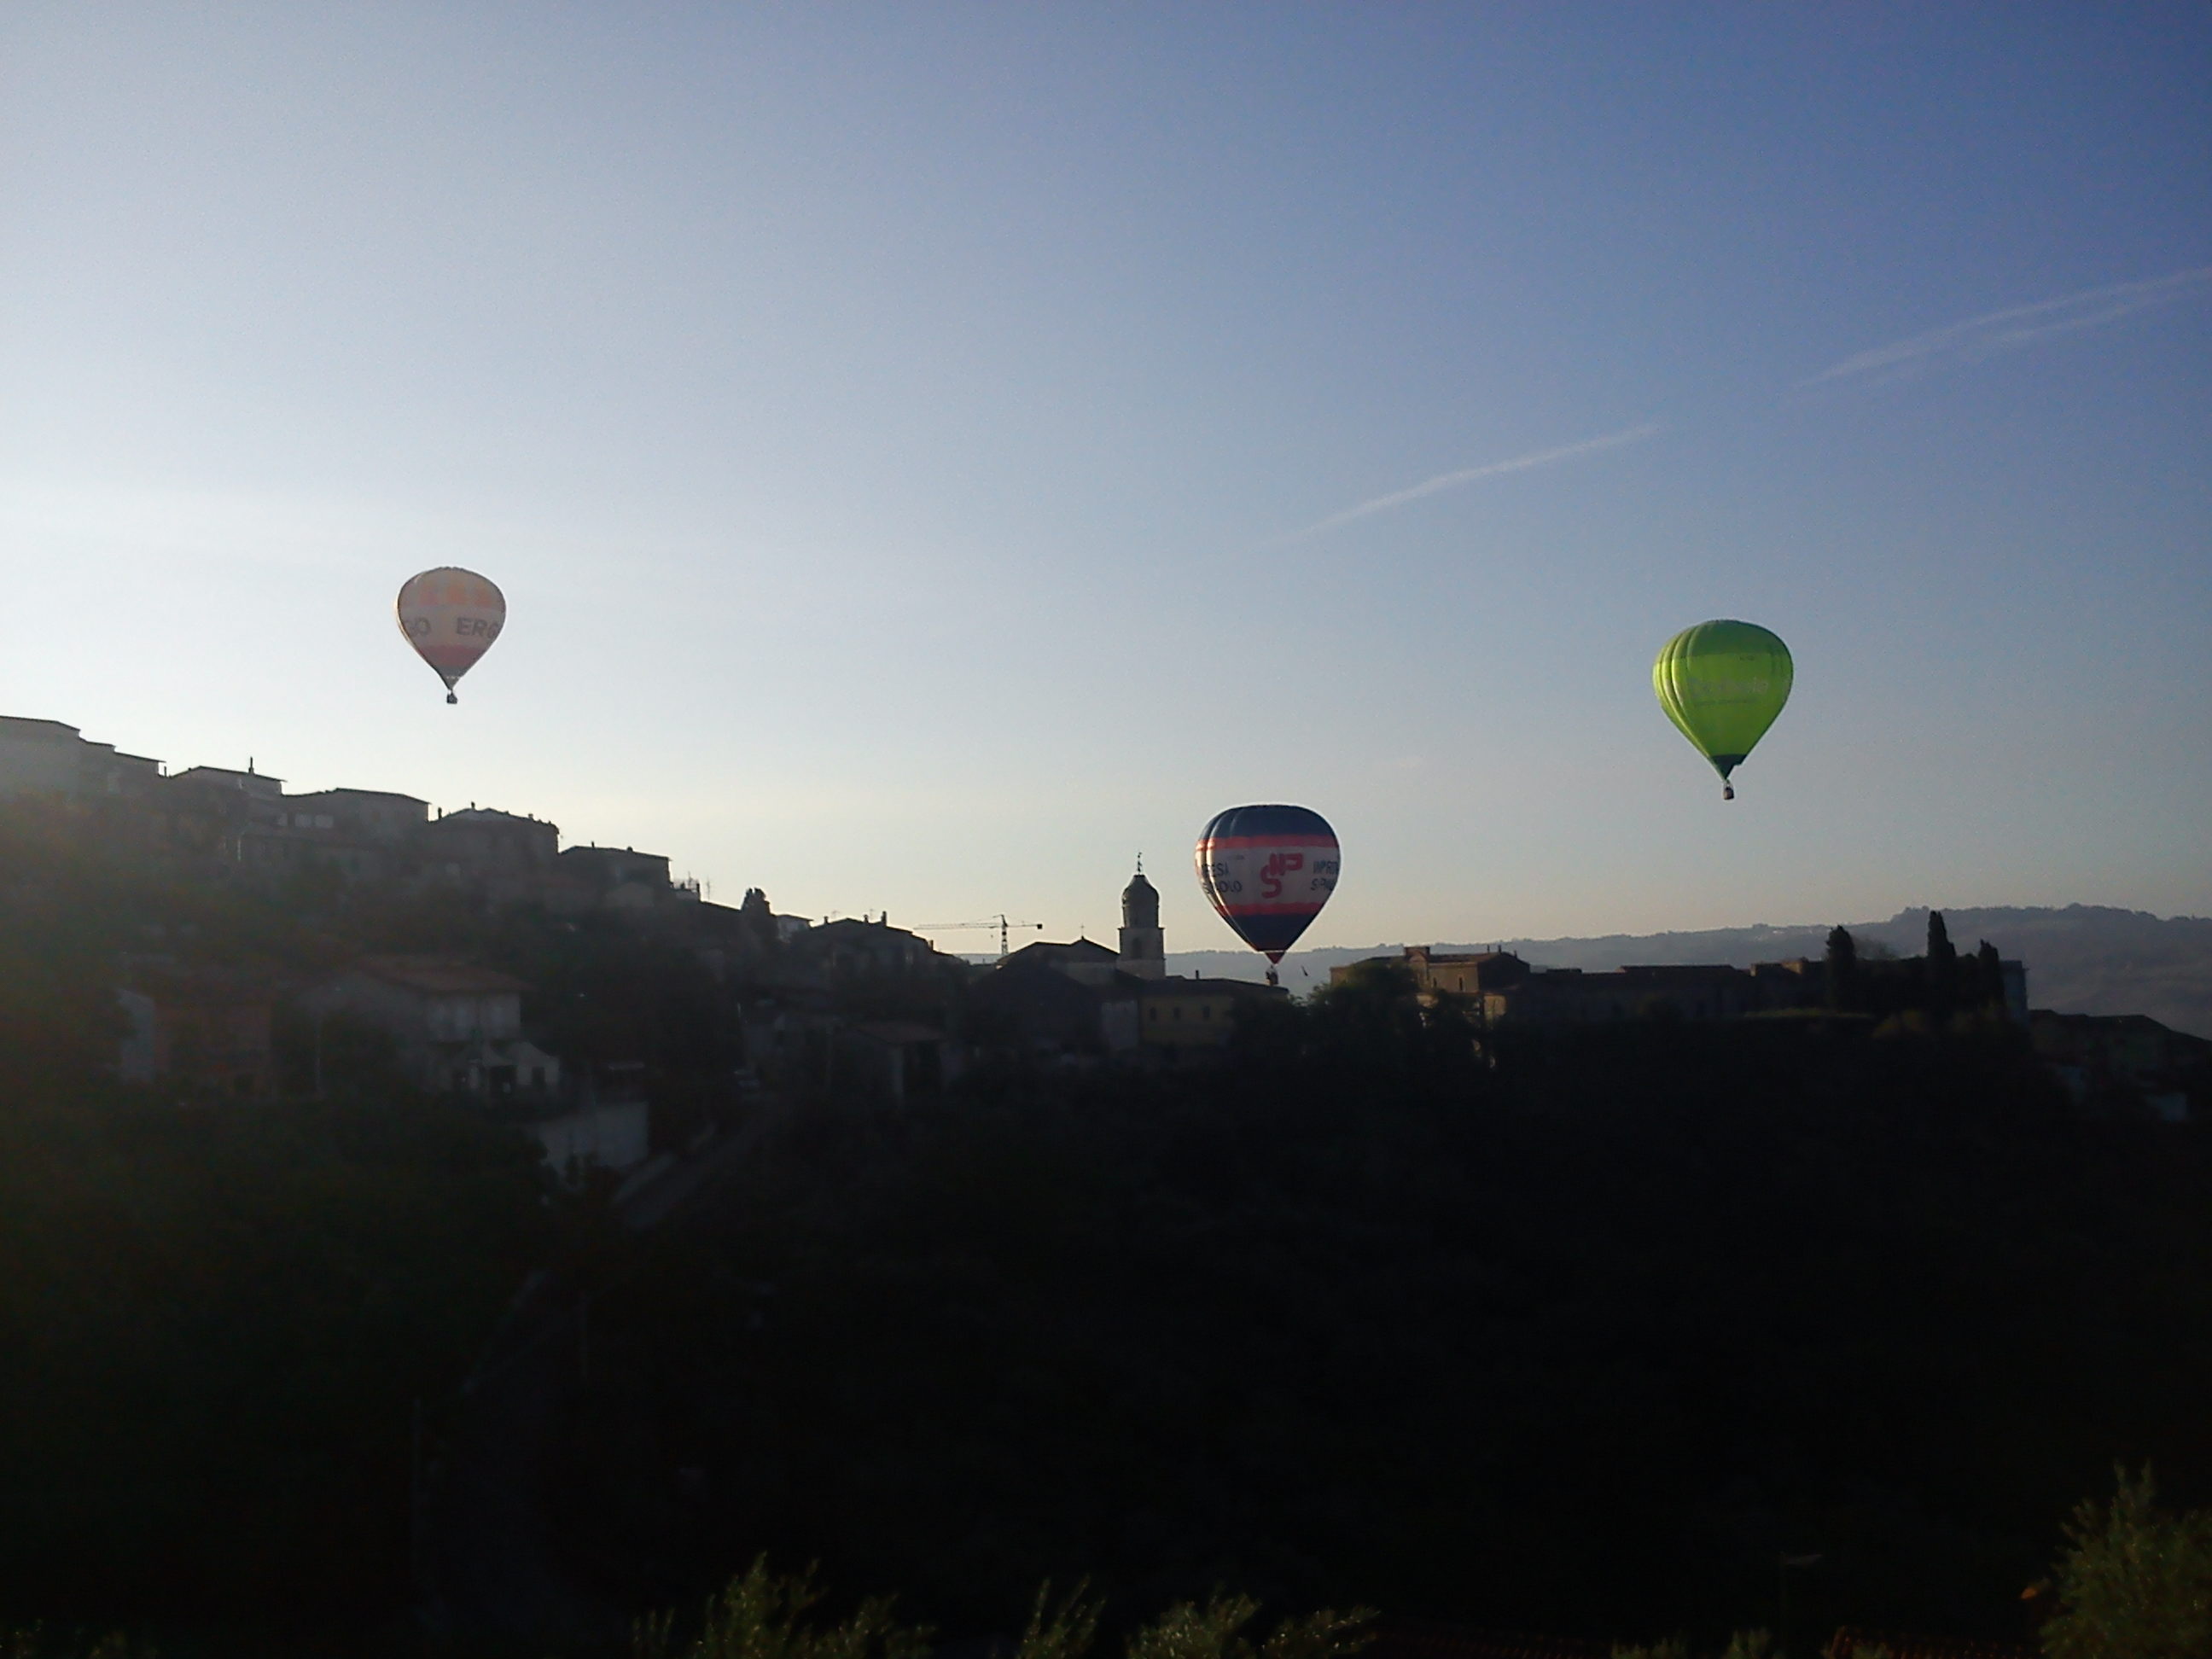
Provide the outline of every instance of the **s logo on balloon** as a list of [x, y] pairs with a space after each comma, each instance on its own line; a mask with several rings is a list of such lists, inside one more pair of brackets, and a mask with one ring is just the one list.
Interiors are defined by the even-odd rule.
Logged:
[[1215, 909], [1248, 945], [1268, 957], [1268, 983], [1276, 983], [1274, 967], [1325, 905], [1337, 882], [1340, 863], [1339, 843], [1326, 819], [1309, 809], [1288, 805], [1255, 805], [1229, 809], [1217, 815], [1203, 830], [1195, 848], [1195, 863], [1200, 886]]

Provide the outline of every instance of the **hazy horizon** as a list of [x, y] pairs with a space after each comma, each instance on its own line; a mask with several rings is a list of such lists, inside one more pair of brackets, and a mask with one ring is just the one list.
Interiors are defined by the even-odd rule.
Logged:
[[[649, 848], [730, 900], [757, 884], [786, 912], [938, 922], [1000, 913], [1110, 939], [1120, 888], [1141, 851], [1182, 949], [1232, 945], [1186, 872], [1196, 830], [1226, 805], [1289, 799], [1323, 812], [1345, 844], [1343, 884], [1304, 945], [1686, 931], [1910, 907], [2103, 903], [2173, 915], [2212, 912], [2212, 12], [2185, 5], [1815, 14], [1739, 8], [1348, 11], [1317, 7], [732, 12], [708, 5], [79, 8], [22, 0], [0, 20], [0, 560], [24, 623], [0, 669], [0, 708], [161, 758], [536, 813], [576, 841]], [[1715, 615], [1762, 622], [1795, 650], [1797, 689], [1729, 804], [1651, 700], [1650, 656], [1675, 629]], [[391, 621], [399, 582], [445, 562], [483, 571], [507, 592], [509, 629], [448, 707]]]

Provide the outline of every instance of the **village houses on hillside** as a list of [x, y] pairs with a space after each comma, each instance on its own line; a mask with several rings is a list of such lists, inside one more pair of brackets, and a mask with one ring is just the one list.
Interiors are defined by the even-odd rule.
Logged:
[[[484, 904], [532, 903], [555, 916], [609, 915], [681, 941], [718, 977], [736, 960], [788, 942], [807, 930], [804, 919], [775, 916], [757, 892], [738, 909], [705, 903], [699, 883], [672, 876], [667, 857], [626, 848], [561, 847], [558, 826], [533, 817], [474, 805], [443, 814], [404, 793], [344, 787], [290, 794], [281, 779], [257, 769], [198, 766], [171, 774], [155, 759], [122, 752], [61, 722], [0, 715], [0, 800], [30, 798], [64, 805], [104, 839], [144, 852], [182, 877], [267, 888], [302, 880], [423, 894], [447, 892]], [[276, 1091], [275, 1011], [290, 1006], [312, 1023], [319, 1069], [324, 1025], [338, 1016], [386, 1034], [401, 1073], [425, 1091], [517, 1105], [538, 1102], [549, 1122], [580, 1112], [595, 1114], [592, 1133], [555, 1125], [562, 1146], [620, 1164], [645, 1156], [644, 1103], [630, 1084], [580, 1074], [532, 1040], [522, 1024], [526, 983], [477, 964], [425, 957], [365, 957], [318, 978], [286, 984], [234, 965], [184, 962], [162, 951], [139, 951], [118, 959], [116, 992], [127, 1027], [115, 1069], [123, 1080], [247, 1098]], [[620, 1108], [625, 1126], [611, 1132], [599, 1121]]]
[[702, 900], [697, 881], [673, 878], [666, 857], [625, 848], [561, 847], [558, 826], [532, 817], [476, 806], [439, 814], [420, 799], [392, 792], [344, 787], [288, 794], [282, 779], [257, 770], [198, 766], [171, 774], [157, 761], [84, 738], [77, 728], [55, 721], [0, 715], [0, 799], [28, 795], [58, 799], [85, 811], [117, 838], [166, 855], [188, 872], [255, 883], [316, 872], [340, 881], [463, 888], [493, 902], [530, 902], [565, 915], [605, 908], [631, 915], [681, 910]]

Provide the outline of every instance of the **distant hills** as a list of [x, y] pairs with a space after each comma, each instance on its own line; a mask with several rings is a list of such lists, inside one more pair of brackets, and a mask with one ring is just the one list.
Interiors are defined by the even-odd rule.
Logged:
[[[2032, 1006], [2069, 1012], [2147, 1015], [2178, 1030], [2212, 1038], [2212, 918], [2160, 916], [2109, 907], [1946, 908], [1948, 932], [1962, 951], [1986, 937], [2004, 957], [2026, 962]], [[1581, 938], [1435, 944], [1438, 951], [1510, 950], [1538, 966], [1601, 970], [1629, 964], [1725, 963], [1736, 965], [1821, 954], [1830, 923]], [[1294, 990], [1326, 980], [1330, 967], [1370, 957], [1399, 954], [1400, 945], [1297, 951], [1284, 959], [1283, 983]], [[1884, 945], [1900, 957], [1918, 954], [1925, 944], [1927, 908], [1904, 909], [1886, 921], [1846, 923], [1861, 945]], [[1249, 951], [1207, 951], [1169, 953], [1170, 972], [1259, 979], [1266, 964]]]

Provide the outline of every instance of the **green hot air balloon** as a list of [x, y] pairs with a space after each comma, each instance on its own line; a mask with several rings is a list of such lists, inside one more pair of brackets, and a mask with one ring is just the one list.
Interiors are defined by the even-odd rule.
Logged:
[[1778, 717], [1790, 696], [1795, 673], [1790, 653], [1782, 640], [1766, 629], [1739, 620], [1712, 620], [1683, 630], [1664, 645], [1653, 666], [1653, 685], [1660, 703], [1671, 721], [1709, 761], [1723, 778], [1724, 799], [1735, 799], [1729, 776]]

